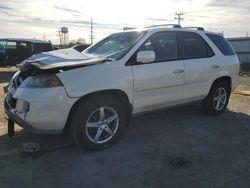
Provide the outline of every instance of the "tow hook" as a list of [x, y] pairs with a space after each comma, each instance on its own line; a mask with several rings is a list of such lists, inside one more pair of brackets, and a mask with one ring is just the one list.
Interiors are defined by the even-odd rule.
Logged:
[[7, 85], [3, 87], [4, 93], [7, 93], [8, 91], [8, 85]]
[[8, 119], [8, 135], [11, 139], [13, 137], [14, 133], [14, 121], [10, 119]]

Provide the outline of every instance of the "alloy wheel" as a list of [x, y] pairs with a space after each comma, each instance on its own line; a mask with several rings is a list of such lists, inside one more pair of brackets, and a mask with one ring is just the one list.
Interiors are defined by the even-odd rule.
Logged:
[[226, 103], [227, 99], [227, 93], [225, 88], [221, 87], [220, 87], [216, 90], [213, 100], [213, 105], [215, 110], [219, 111], [223, 109]]
[[88, 118], [86, 125], [86, 132], [88, 139], [95, 143], [99, 144], [104, 143], [108, 141], [113, 137], [114, 137], [118, 129], [119, 125], [119, 117], [117, 113], [113, 108], [109, 107], [101, 107], [92, 112]]

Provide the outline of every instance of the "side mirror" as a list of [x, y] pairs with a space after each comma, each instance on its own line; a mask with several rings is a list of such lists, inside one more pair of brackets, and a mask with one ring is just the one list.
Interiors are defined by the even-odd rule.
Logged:
[[137, 54], [137, 59], [136, 57], [137, 62], [142, 63], [150, 63], [155, 61], [155, 52], [153, 51], [139, 51]]

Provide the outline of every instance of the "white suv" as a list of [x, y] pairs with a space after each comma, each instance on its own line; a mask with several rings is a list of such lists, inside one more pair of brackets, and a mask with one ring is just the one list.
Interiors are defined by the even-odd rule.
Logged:
[[195, 101], [200, 101], [205, 112], [215, 115], [221, 114], [226, 109], [231, 91], [235, 88], [239, 80], [239, 61], [234, 51], [228, 42], [219, 34], [205, 31], [201, 28], [195, 29], [182, 28], [176, 24], [173, 28], [164, 26], [122, 32], [113, 34], [104, 39], [80, 53], [72, 49], [59, 50], [35, 55], [20, 64], [20, 71], [15, 74], [9, 84], [8, 91], [5, 101], [5, 109], [9, 119], [8, 124], [10, 137], [13, 133], [14, 122], [33, 132], [40, 133], [61, 133], [64, 129], [69, 129], [76, 143], [89, 149], [100, 149], [105, 148], [115, 143], [120, 136], [124, 127], [129, 121], [131, 115], [183, 104]]

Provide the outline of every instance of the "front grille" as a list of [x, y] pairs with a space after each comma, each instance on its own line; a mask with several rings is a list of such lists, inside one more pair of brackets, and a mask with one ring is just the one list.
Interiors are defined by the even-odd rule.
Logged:
[[23, 81], [22, 77], [20, 76], [22, 75], [18, 75], [13, 81], [13, 87], [16, 89], [20, 86]]

